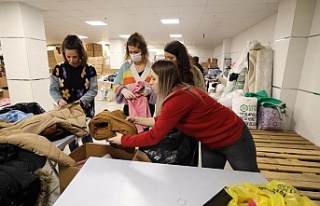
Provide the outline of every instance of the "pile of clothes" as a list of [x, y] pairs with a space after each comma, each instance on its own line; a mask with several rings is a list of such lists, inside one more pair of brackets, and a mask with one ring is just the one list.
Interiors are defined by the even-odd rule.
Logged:
[[[49, 197], [49, 189], [50, 177], [41, 170], [45, 165], [47, 158], [62, 165], [73, 166], [77, 163], [66, 154], [55, 146], [47, 137], [56, 137], [55, 133], [60, 133], [60, 129], [77, 136], [82, 137], [87, 135], [85, 115], [80, 104], [71, 104], [61, 108], [57, 108], [47, 112], [40, 107], [36, 102], [31, 103], [20, 103], [0, 109], [1, 116], [6, 118], [10, 115], [10, 120], [18, 120], [15, 122], [10, 122], [5, 119], [0, 120], [0, 205], [22, 205], [27, 206], [44, 205], [48, 205]], [[19, 115], [11, 115], [18, 113], [15, 111], [20, 111]], [[29, 114], [23, 117], [22, 113]]]

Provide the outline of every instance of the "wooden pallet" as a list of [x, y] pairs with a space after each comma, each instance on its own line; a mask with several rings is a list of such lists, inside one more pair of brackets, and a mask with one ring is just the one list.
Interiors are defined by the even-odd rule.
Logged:
[[262, 173], [269, 181], [274, 179], [283, 181], [293, 186], [320, 206], [320, 147], [318, 147], [304, 138], [292, 131], [275, 131], [251, 130], [257, 149], [257, 157], [258, 165]]

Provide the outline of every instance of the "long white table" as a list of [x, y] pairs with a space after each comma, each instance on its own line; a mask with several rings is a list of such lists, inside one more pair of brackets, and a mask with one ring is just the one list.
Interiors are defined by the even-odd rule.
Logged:
[[133, 161], [121, 160], [104, 158], [90, 157], [82, 168], [56, 202], [53, 206], [63, 206], [70, 205], [85, 206], [89, 205], [100, 206], [163, 206], [172, 206], [177, 205], [198, 206], [202, 205], [215, 195], [225, 186], [245, 181], [253, 183], [264, 183], [268, 181], [259, 173], [240, 172], [229, 170], [221, 170], [179, 166]]

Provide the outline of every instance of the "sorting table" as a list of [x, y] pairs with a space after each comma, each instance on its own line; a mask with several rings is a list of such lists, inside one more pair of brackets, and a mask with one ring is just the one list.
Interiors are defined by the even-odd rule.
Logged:
[[61, 206], [70, 205], [85, 206], [89, 205], [102, 206], [108, 205], [109, 206], [148, 206], [152, 205], [163, 206], [185, 205], [190, 206], [198, 206], [204, 204], [216, 194], [225, 186], [246, 181], [253, 183], [265, 183], [268, 181], [259, 173], [234, 171], [181, 166], [152, 163], [104, 158], [90, 157], [66, 189], [55, 203], [54, 206]]

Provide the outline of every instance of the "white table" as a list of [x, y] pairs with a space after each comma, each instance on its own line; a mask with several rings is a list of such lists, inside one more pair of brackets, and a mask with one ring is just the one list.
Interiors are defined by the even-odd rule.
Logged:
[[69, 135], [65, 137], [65, 138], [51, 142], [55, 145], [59, 148], [59, 149], [64, 150], [65, 146], [67, 145], [77, 138], [75, 135]]
[[90, 157], [88, 160], [70, 184], [55, 203], [54, 206], [63, 206], [70, 205], [85, 206], [89, 205], [100, 206], [135, 206], [172, 206], [176, 205], [199, 206], [204, 204], [225, 186], [245, 181], [253, 183], [264, 183], [268, 181], [259, 173], [241, 172], [226, 170], [220, 170], [159, 164], [133, 161], [110, 159], [104, 158]]

